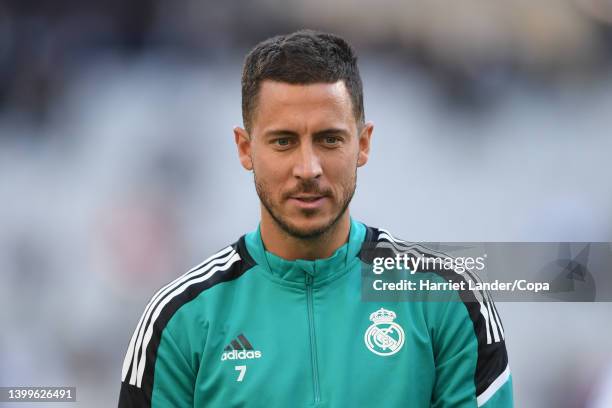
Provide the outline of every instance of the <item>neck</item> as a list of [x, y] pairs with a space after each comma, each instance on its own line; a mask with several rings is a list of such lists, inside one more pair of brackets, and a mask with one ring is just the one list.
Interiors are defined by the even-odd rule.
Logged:
[[302, 259], [311, 260], [329, 258], [340, 247], [348, 241], [350, 226], [350, 218], [348, 209], [334, 225], [327, 231], [319, 236], [307, 239], [300, 238], [289, 234], [278, 225], [265, 208], [262, 208], [262, 217], [260, 226], [261, 236], [263, 242], [266, 250], [284, 259], [289, 260]]

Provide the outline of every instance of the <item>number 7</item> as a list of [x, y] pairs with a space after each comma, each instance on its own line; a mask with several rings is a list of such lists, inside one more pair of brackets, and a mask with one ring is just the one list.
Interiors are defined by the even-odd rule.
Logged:
[[235, 366], [235, 370], [240, 372], [236, 381], [238, 382], [242, 382], [247, 369], [247, 366], [245, 365], [241, 365], [239, 366]]

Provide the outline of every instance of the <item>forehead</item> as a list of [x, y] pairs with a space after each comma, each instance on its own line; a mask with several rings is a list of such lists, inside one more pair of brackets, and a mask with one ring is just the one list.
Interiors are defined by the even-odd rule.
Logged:
[[303, 127], [334, 126], [352, 127], [356, 125], [352, 109], [350, 96], [344, 82], [340, 80], [334, 83], [292, 84], [276, 81], [266, 80], [261, 83], [253, 124], [254, 128], [283, 127]]

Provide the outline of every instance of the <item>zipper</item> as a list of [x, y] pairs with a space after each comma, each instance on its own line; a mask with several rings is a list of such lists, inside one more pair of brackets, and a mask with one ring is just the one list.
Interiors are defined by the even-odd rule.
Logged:
[[314, 322], [313, 297], [313, 277], [307, 273], [306, 276], [307, 302], [310, 344], [311, 352], [311, 359], [314, 390], [314, 401], [316, 405], [320, 402], [320, 389], [318, 371], [317, 353]]

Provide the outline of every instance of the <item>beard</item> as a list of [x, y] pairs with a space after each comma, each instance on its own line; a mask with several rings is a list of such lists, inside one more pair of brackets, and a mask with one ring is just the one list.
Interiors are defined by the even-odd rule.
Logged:
[[[271, 189], [262, 181], [258, 179], [255, 171], [253, 171], [255, 187], [258, 195], [262, 204], [277, 225], [287, 234], [292, 237], [303, 240], [311, 240], [319, 238], [330, 231], [338, 222], [347, 210], [356, 189], [357, 168], [355, 171], [353, 178], [342, 185], [342, 194], [340, 205], [336, 206], [332, 211], [337, 210], [336, 212], [327, 223], [316, 228], [300, 228], [291, 224], [288, 216], [282, 214], [279, 203], [275, 203], [272, 198]], [[301, 180], [297, 187], [291, 191], [286, 193], [281, 196], [281, 200], [285, 200], [294, 195], [302, 193], [313, 194], [317, 194], [322, 196], [331, 197], [333, 193], [328, 189], [321, 189], [318, 182], [314, 180]], [[310, 211], [306, 210], [302, 210], [303, 214], [308, 217], [316, 217], [317, 210]]]

